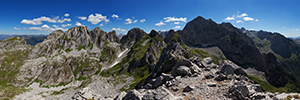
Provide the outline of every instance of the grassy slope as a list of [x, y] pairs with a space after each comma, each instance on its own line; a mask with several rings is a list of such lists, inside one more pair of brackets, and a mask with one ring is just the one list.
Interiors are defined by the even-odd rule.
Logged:
[[[4, 57], [3, 58], [0, 62], [1, 66], [0, 69], [0, 98], [2, 99], [7, 98], [11, 98], [18, 94], [19, 94], [27, 90], [23, 87], [16, 87], [12, 85], [9, 84], [12, 83], [16, 82], [15, 79], [16, 75], [19, 71], [19, 67], [20, 67], [24, 64], [24, 60], [26, 59], [28, 52], [27, 50], [21, 51], [22, 50], [9, 51], [8, 49], [8, 51], [1, 54], [0, 53], [0, 57]], [[15, 43], [13, 41], [17, 41], [19, 40], [15, 37], [4, 41], [2, 42], [8, 42], [12, 41], [11, 43]], [[24, 45], [26, 44], [24, 43], [23, 43]]]
[[[134, 60], [136, 61], [140, 61], [146, 52], [151, 43], [148, 42], [151, 40], [148, 40], [146, 44], [145, 45], [141, 45], [148, 39], [154, 39], [155, 38], [150, 38], [148, 34], [142, 38], [133, 45], [131, 51], [129, 52], [127, 57], [123, 58], [121, 62], [113, 67], [109, 69], [107, 69], [100, 73], [102, 77], [103, 76], [106, 77], [115, 76], [115, 78], [121, 78], [127, 77], [132, 76], [134, 79], [132, 84], [129, 84], [121, 89], [121, 91], [127, 91], [133, 88], [134, 88], [135, 85], [150, 75], [150, 72], [147, 65], [145, 66], [140, 66], [140, 67], [135, 69], [130, 72], [127, 72], [127, 69], [124, 69], [124, 65], [128, 67], [129, 64], [127, 63], [130, 62]], [[119, 79], [115, 79], [117, 80]]]

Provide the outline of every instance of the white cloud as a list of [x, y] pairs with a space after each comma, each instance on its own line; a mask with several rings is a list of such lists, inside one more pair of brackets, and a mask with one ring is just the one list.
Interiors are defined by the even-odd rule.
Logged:
[[236, 23], [242, 23], [245, 22], [241, 20], [237, 20]]
[[110, 17], [118, 19], [120, 17], [118, 15], [114, 14]]
[[60, 26], [65, 27], [67, 27], [73, 25], [71, 24], [63, 24]]
[[95, 13], [95, 15], [91, 14], [91, 16], [90, 14], [87, 21], [91, 22], [93, 24], [97, 24], [102, 21], [109, 22], [109, 19], [107, 19], [107, 16], [103, 16], [100, 14]]
[[234, 15], [231, 16], [233, 17], [227, 17], [223, 20], [228, 21], [229, 21], [233, 23], [243, 23], [247, 21], [259, 21], [259, 19], [256, 19], [251, 17], [247, 14], [245, 13], [239, 14], [239, 11], [238, 14]]
[[43, 16], [39, 18], [36, 18], [32, 20], [23, 19], [21, 22], [23, 24], [39, 25], [41, 25], [43, 21], [47, 22], [56, 23], [56, 20], [54, 19], [52, 19], [48, 17]]
[[228, 21], [236, 19], [233, 17], [228, 17], [224, 19], [227, 20], [228, 20]]
[[57, 22], [60, 23], [64, 23], [65, 21], [70, 22], [72, 20], [68, 18], [63, 18], [65, 19], [58, 19]]
[[255, 18], [247, 17], [242, 18], [246, 21], [253, 21], [254, 19]]
[[155, 24], [155, 26], [158, 26], [167, 25], [161, 21], [160, 22]]
[[[52, 28], [46, 24], [45, 24], [40, 27], [36, 27], [22, 28], [25, 29], [37, 31], [49, 31], [47, 32], [58, 30], [66, 31], [69, 29], [59, 28], [59, 26], [55, 25], [51, 25], [55, 28]], [[18, 28], [18, 29], [22, 30], [19, 28]]]
[[125, 21], [128, 21], [124, 24], [132, 24], [137, 22], [137, 20], [133, 20], [129, 18], [125, 19]]
[[180, 22], [174, 22], [174, 24], [180, 24]]
[[20, 28], [14, 27], [14, 30], [22, 30]]
[[112, 30], [120, 31], [125, 32], [126, 30], [125, 29], [117, 28], [112, 28]]
[[59, 16], [52, 18], [47, 17], [43, 16], [42, 17], [36, 18], [32, 20], [24, 19], [20, 22], [23, 24], [38, 25], [44, 24], [42, 23], [44, 22], [59, 23], [63, 23], [67, 21], [68, 22], [72, 21], [71, 20], [70, 18], [59, 19]]
[[140, 22], [142, 23], [146, 21], [146, 19], [141, 19]]
[[79, 22], [75, 22], [77, 23], [74, 25], [78, 26], [82, 26], [83, 25]]
[[165, 18], [165, 22], [179, 21], [186, 22], [187, 18], [186, 17], [182, 18], [184, 17], [177, 18], [173, 17], [165, 17], [164, 20]]
[[70, 14], [67, 13], [63, 15], [66, 17], [69, 17]]
[[41, 28], [45, 29], [49, 29], [50, 27], [48, 25], [44, 24]]
[[38, 27], [30, 27], [29, 30], [37, 30], [50, 31], [54, 31], [56, 29], [52, 28], [46, 24], [42, 25], [44, 26]]
[[175, 26], [174, 29], [178, 29], [182, 27], [180, 26]]
[[101, 26], [103, 26], [103, 24], [98, 25]]
[[238, 18], [243, 18], [241, 17], [249, 16], [245, 13], [244, 13], [240, 15], [237, 15]]
[[82, 20], [86, 20], [88, 18], [86, 17], [77, 17]]
[[60, 26], [56, 25], [52, 25], [53, 27], [58, 28]]

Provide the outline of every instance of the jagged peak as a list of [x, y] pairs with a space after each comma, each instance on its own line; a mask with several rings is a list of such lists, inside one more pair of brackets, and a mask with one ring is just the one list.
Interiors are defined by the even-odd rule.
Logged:
[[160, 34], [156, 31], [154, 30], [151, 30], [150, 35], [149, 33], [150, 37], [154, 37]]
[[75, 26], [77, 27], [73, 27], [69, 29], [66, 33], [69, 33], [73, 31], [80, 31], [84, 32], [85, 31], [89, 31], [88, 27], [86, 26]]
[[111, 31], [107, 34], [111, 34], [116, 35], [117, 34], [115, 30]]
[[55, 30], [57, 31], [53, 31], [52, 34], [51, 32], [47, 38], [49, 39], [53, 38], [58, 37], [64, 34], [65, 33], [61, 30]]

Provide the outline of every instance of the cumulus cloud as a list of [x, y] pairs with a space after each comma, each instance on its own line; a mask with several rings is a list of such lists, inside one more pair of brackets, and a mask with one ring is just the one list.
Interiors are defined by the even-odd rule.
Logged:
[[63, 23], [67, 21], [68, 22], [72, 21], [71, 20], [70, 18], [59, 19], [59, 17], [58, 16], [54, 18], [51, 18], [43, 16], [41, 17], [30, 20], [28, 19], [24, 19], [20, 22], [23, 24], [38, 25], [44, 24], [42, 23], [44, 22], [59, 23]]
[[53, 27], [58, 28], [60, 26], [56, 25], [52, 25]]
[[141, 19], [140, 22], [142, 23], [146, 21], [146, 19]]
[[180, 24], [180, 22], [174, 22], [174, 24]]
[[107, 16], [103, 16], [100, 14], [95, 13], [95, 15], [91, 14], [91, 16], [90, 14], [87, 21], [91, 22], [93, 24], [97, 24], [102, 21], [109, 22], [109, 19], [107, 19]]
[[132, 24], [137, 22], [139, 20], [135, 20], [128, 18], [124, 20], [127, 21], [125, 24]]
[[81, 23], [77, 21], [75, 25], [78, 26], [82, 26], [82, 24]]
[[86, 17], [77, 17], [82, 20], [86, 20], [88, 18]]
[[186, 22], [187, 18], [186, 17], [182, 18], [184, 17], [177, 18], [173, 17], [166, 17], [164, 18], [165, 22], [169, 22], [178, 21]]
[[236, 23], [243, 23], [243, 21], [241, 20], [237, 20]]
[[164, 24], [161, 20], [160, 22], [155, 24], [155, 26], [160, 26], [165, 25], [165, 22]]
[[64, 23], [65, 21], [70, 22], [72, 20], [68, 18], [63, 18], [65, 19], [58, 19], [57, 22], [60, 23]]
[[237, 15], [238, 18], [242, 18], [243, 17], [248, 16], [248, 14], [244, 13], [240, 15]]
[[228, 20], [228, 21], [236, 19], [233, 17], [228, 17], [224, 19], [227, 20]]
[[[49, 31], [47, 32], [58, 30], [66, 31], [69, 29], [60, 28], [60, 27], [56, 25], [52, 25], [54, 28], [51, 27], [46, 24], [45, 24], [40, 27], [36, 27], [22, 28], [23, 29], [37, 31]], [[22, 29], [18, 28], [16, 28], [20, 30]]]
[[174, 29], [178, 29], [182, 27], [180, 26], [175, 26]]
[[103, 26], [103, 24], [98, 25], [101, 26]]
[[253, 21], [254, 19], [255, 18], [247, 17], [242, 18], [246, 21]]
[[125, 29], [117, 28], [112, 28], [112, 30], [125, 32], [126, 30]]
[[259, 21], [259, 19], [254, 19], [256, 18], [251, 17], [246, 13], [239, 14], [239, 11], [238, 14], [234, 15], [231, 16], [233, 17], [227, 17], [223, 20], [227, 21], [231, 21], [233, 23], [243, 23], [247, 21]]
[[73, 25], [71, 24], [63, 24], [60, 26], [65, 27], [67, 27]]
[[66, 17], [69, 17], [70, 14], [67, 13], [63, 15]]
[[21, 30], [21, 28], [14, 27], [13, 29], [16, 30]]
[[43, 21], [47, 22], [56, 23], [56, 20], [54, 19], [52, 19], [48, 17], [43, 16], [39, 18], [36, 18], [32, 20], [23, 19], [21, 22], [23, 24], [39, 25], [41, 25]]
[[118, 15], [114, 14], [110, 17], [118, 19], [120, 17]]

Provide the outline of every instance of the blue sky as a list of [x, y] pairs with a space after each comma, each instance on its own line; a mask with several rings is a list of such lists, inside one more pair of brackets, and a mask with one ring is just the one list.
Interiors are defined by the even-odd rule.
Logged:
[[226, 22], [230, 22], [235, 26], [239, 28], [242, 27], [253, 30], [264, 30], [274, 32], [278, 32], [288, 37], [295, 37], [300, 36], [300, 0], [7, 0], [1, 1], [0, 8], [0, 34], [23, 34], [27, 35], [38, 34], [48, 34], [55, 30], [60, 29], [65, 30], [78, 25], [84, 25], [91, 29], [98, 27], [108, 32], [109, 31], [115, 30], [119, 33], [126, 34], [128, 30], [137, 27], [149, 32], [153, 29], [158, 30], [183, 29], [186, 23], [199, 16], [201, 16], [207, 19], [210, 18], [218, 23]]

